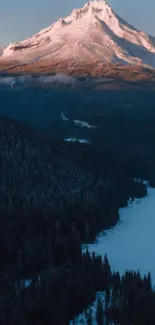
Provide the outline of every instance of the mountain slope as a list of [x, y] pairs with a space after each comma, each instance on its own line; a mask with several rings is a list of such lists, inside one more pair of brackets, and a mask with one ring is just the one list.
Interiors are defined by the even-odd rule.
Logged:
[[33, 61], [48, 60], [74, 60], [77, 64], [83, 62], [94, 62], [98, 61], [125, 64], [139, 64], [155, 67], [155, 38], [145, 33], [139, 31], [131, 26], [115, 13], [109, 5], [103, 0], [95, 0], [93, 1], [89, 1], [83, 8], [74, 10], [73, 11], [70, 16], [59, 20], [47, 28], [43, 29], [39, 33], [24, 41], [19, 43], [10, 44], [3, 52], [1, 59], [21, 60], [23, 62], [28, 63]]
[[2, 49], [4, 48], [0, 48], [0, 57], [2, 55], [4, 50]]

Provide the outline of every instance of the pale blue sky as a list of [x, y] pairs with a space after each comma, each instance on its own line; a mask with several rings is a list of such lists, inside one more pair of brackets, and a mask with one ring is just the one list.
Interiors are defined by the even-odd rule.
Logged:
[[[24, 0], [0, 0], [0, 47], [6, 45], [11, 42], [19, 41], [28, 37], [39, 31], [43, 28], [51, 24], [60, 17], [70, 14], [71, 10], [82, 6], [87, 2], [83, 0]], [[155, 36], [155, 0], [108, 0], [109, 4], [112, 6], [115, 11], [131, 24], [138, 28], [147, 32]]]

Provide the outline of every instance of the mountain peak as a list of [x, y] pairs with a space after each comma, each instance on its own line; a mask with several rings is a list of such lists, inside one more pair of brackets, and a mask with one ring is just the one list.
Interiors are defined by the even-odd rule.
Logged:
[[84, 7], [85, 8], [91, 8], [93, 13], [98, 14], [100, 14], [104, 12], [106, 14], [110, 13], [115, 15], [115, 14], [111, 7], [107, 2], [108, 1], [102, 0], [90, 0], [92, 1], [88, 1]]
[[76, 9], [73, 10], [70, 16], [69, 16], [64, 20], [69, 22], [69, 18], [71, 18], [70, 22], [71, 20], [72, 22], [72, 18], [76, 18], [77, 19], [82, 17], [82, 15], [87, 14], [89, 12], [93, 13], [91, 14], [96, 14], [96, 15], [102, 12], [107, 10], [108, 13], [108, 9], [112, 14], [112, 10], [111, 8], [105, 0], [90, 0], [92, 1], [88, 1], [82, 8]]
[[6, 48], [5, 48], [1, 57], [3, 59], [16, 60], [24, 62], [32, 62], [40, 60], [55, 60], [69, 62], [74, 61], [75, 65], [81, 62], [106, 62], [124, 64], [145, 65], [150, 66], [155, 68], [155, 38], [145, 33], [139, 31], [125, 21], [120, 17], [115, 12], [105, 0], [90, 0], [81, 9], [74, 9], [68, 17], [59, 19], [57, 22], [42, 30], [38, 33], [24, 41], [11, 44]]
[[112, 8], [108, 5], [107, 1], [103, 0], [90, 0], [92, 1], [88, 1], [85, 6], [92, 6], [93, 8], [104, 9], [106, 7]]

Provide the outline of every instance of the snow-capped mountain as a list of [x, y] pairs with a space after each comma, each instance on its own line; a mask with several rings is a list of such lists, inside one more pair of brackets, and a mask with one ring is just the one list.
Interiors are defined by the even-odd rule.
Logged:
[[77, 64], [83, 62], [91, 63], [96, 61], [126, 64], [137, 64], [148, 65], [155, 68], [155, 38], [143, 32], [139, 31], [130, 25], [117, 15], [107, 3], [103, 0], [88, 1], [83, 8], [73, 10], [70, 16], [63, 19], [59, 19], [57, 22], [46, 28], [30, 38], [19, 43], [12, 43], [7, 47], [4, 50], [1, 57], [2, 59], [19, 60], [26, 62], [38, 61], [42, 59], [47, 60], [74, 60]]

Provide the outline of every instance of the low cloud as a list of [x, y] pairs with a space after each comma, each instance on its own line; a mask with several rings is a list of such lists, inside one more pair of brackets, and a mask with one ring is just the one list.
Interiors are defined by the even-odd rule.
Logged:
[[59, 73], [58, 74], [51, 76], [43, 75], [35, 76], [29, 75], [13, 76], [9, 77], [11, 76], [0, 77], [0, 85], [7, 85], [11, 87], [13, 89], [20, 89], [24, 87], [30, 86], [35, 84], [39, 86], [40, 85], [45, 84], [49, 85], [54, 83], [67, 84], [76, 85], [77, 83], [77, 78]]

